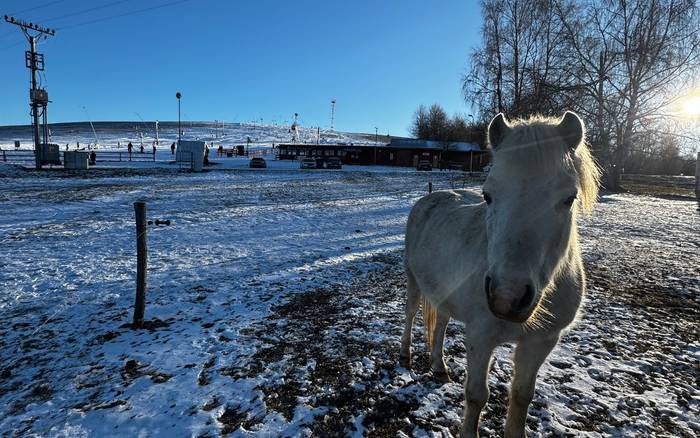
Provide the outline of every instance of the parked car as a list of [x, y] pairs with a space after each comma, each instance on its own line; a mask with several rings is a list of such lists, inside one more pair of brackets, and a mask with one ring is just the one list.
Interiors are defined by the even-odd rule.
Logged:
[[255, 157], [250, 160], [249, 165], [250, 168], [266, 168], [267, 166], [266, 162], [263, 158], [259, 157]]
[[329, 157], [327, 160], [326, 167], [329, 169], [341, 169], [342, 167], [342, 162], [340, 158], [336, 157]]
[[313, 158], [305, 158], [300, 161], [300, 168], [303, 169], [316, 169], [316, 160]]
[[432, 171], [432, 165], [430, 161], [424, 160], [422, 160], [418, 162], [417, 169], [419, 171]]

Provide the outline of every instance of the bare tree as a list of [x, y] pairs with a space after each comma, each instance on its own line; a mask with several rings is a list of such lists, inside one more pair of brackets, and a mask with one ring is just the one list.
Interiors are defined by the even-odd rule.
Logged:
[[[497, 111], [506, 111], [510, 117], [535, 113], [556, 114], [567, 108], [580, 112], [588, 122], [590, 139], [595, 154], [606, 170], [606, 185], [613, 189], [618, 188], [621, 174], [635, 145], [642, 138], [660, 138], [646, 135], [651, 130], [658, 130], [669, 121], [668, 107], [680, 96], [680, 91], [700, 65], [700, 35], [699, 6], [691, 0], [583, 0], [576, 2], [569, 0], [481, 0], [484, 32], [482, 44], [471, 53], [471, 71], [463, 80], [464, 97], [477, 108], [481, 119], [485, 120]], [[649, 147], [660, 151], [664, 146], [660, 142]]]

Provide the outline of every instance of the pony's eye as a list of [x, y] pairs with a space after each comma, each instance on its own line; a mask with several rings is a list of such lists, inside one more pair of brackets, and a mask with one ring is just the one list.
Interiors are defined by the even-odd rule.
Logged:
[[492, 200], [491, 196], [487, 192], [483, 192], [483, 198], [487, 204], [491, 204]]
[[565, 205], [568, 207], [572, 206], [575, 201], [578, 198], [576, 197], [578, 196], [574, 195], [569, 197], [564, 201], [564, 205]]

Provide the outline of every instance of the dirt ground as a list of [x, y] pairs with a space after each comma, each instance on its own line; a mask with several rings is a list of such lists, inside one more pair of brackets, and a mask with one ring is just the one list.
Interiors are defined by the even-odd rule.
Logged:
[[[262, 388], [267, 406], [292, 420], [296, 402], [303, 400], [315, 407], [328, 406], [327, 414], [319, 417], [309, 426], [315, 436], [341, 436], [358, 432], [373, 437], [413, 436], [431, 432], [446, 436], [458, 434], [463, 401], [461, 384], [466, 374], [460, 324], [450, 323], [446, 355], [455, 383], [441, 384], [433, 380], [429, 368], [428, 355], [423, 346], [422, 327], [416, 335], [413, 374], [397, 366], [398, 342], [403, 321], [404, 280], [399, 253], [380, 258], [381, 267], [346, 287], [314, 290], [297, 295], [278, 308], [274, 317], [252, 328], [251, 337], [265, 339], [265, 347], [260, 349], [248, 369], [222, 370], [235, 378], [258, 373], [281, 375]], [[630, 434], [688, 437], [700, 432], [677, 424], [672, 415], [643, 395], [658, 386], [670, 388], [675, 394], [678, 409], [698, 415], [698, 360], [677, 353], [689, 350], [698, 339], [697, 324], [700, 313], [698, 301], [687, 303], [666, 290], [645, 284], [621, 285], [612, 281], [611, 273], [599, 270], [589, 264], [590, 291], [581, 322], [561, 340], [569, 356], [552, 358], [539, 377], [559, 391], [559, 400], [549, 399], [552, 395], [537, 391], [528, 419], [529, 433], [546, 436], [576, 436], [584, 432], [624, 435]], [[503, 429], [508, 386], [512, 371], [507, 360], [510, 350], [496, 357], [490, 383], [491, 396], [482, 418], [481, 433], [485, 436], [500, 436]], [[220, 419], [231, 432], [239, 428], [254, 430], [256, 418], [242, 412]], [[587, 391], [568, 384], [574, 374], [583, 372], [590, 376], [593, 385]], [[569, 418], [553, 420], [547, 406], [553, 403], [563, 403], [570, 412]], [[617, 366], [631, 361], [643, 361], [643, 372]], [[597, 402], [596, 395], [618, 401], [617, 406]], [[589, 357], [602, 358], [609, 367], [597, 367]], [[622, 335], [627, 342], [616, 342]]]

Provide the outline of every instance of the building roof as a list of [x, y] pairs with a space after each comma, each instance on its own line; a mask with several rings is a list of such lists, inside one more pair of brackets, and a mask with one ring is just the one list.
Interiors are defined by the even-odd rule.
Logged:
[[[444, 150], [444, 143], [432, 140], [410, 139], [392, 139], [390, 144], [385, 147], [406, 149], [405, 148], [417, 149]], [[458, 151], [462, 152], [475, 151], [482, 151], [478, 144], [465, 142], [450, 142], [448, 149], [451, 151]]]

